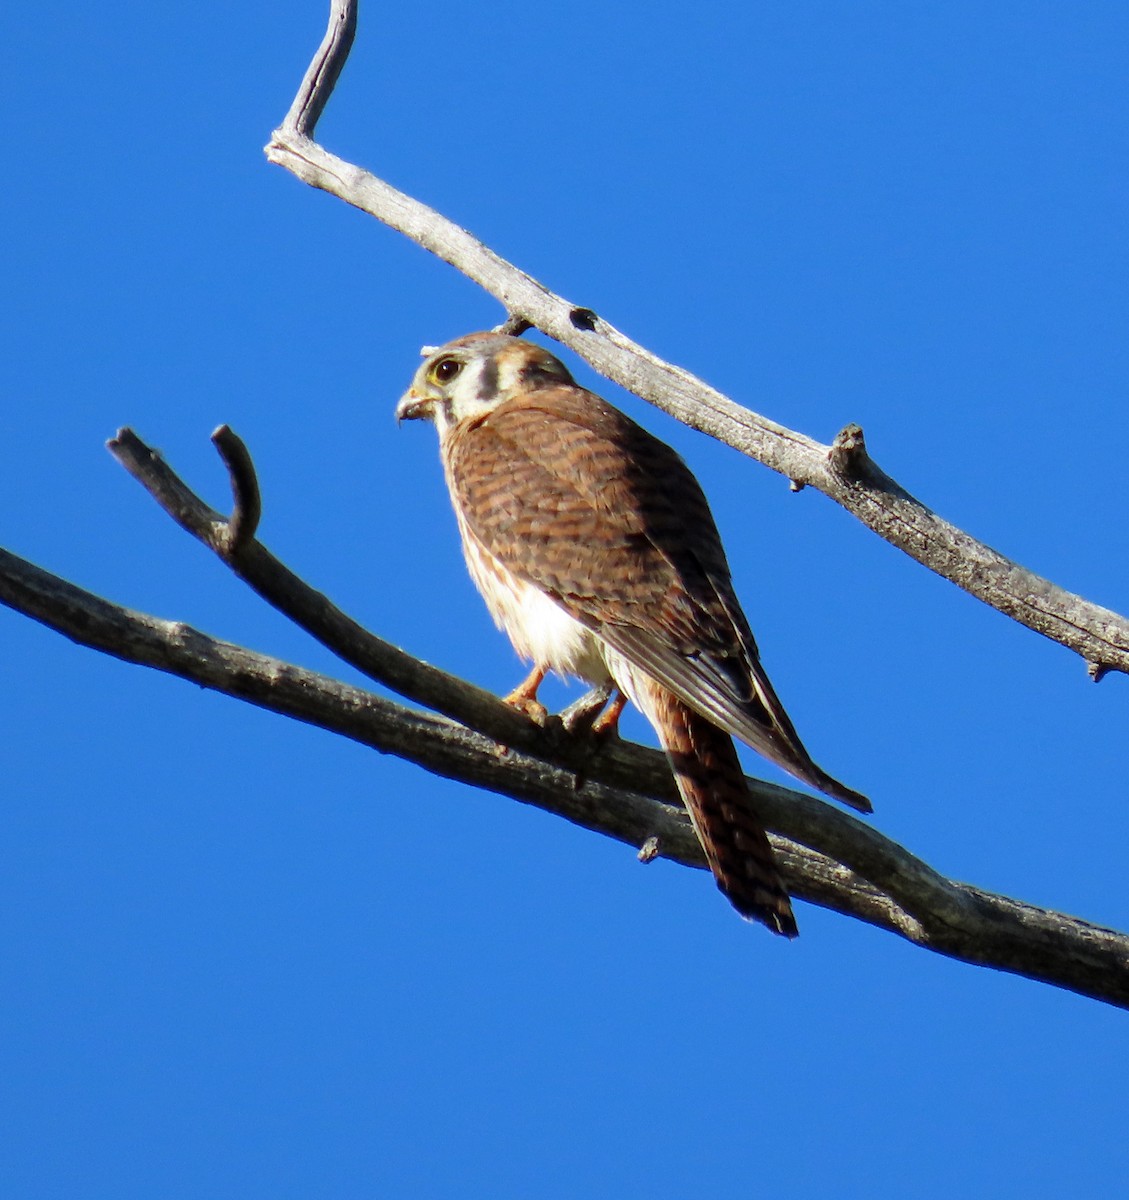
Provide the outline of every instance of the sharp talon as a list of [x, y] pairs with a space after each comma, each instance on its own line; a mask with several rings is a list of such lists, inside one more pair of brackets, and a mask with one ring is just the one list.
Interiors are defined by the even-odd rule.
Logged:
[[535, 699], [527, 697], [521, 697], [515, 698], [507, 697], [505, 701], [508, 705], [521, 712], [543, 728], [548, 720], [548, 711], [545, 706]]
[[646, 864], [654, 860], [660, 854], [660, 839], [656, 836], [652, 835], [646, 839], [637, 854], [637, 858], [641, 863]]
[[591, 726], [591, 735], [601, 741], [614, 737], [618, 737], [618, 723], [621, 715], [627, 703], [627, 696], [620, 692], [603, 713], [598, 716]]

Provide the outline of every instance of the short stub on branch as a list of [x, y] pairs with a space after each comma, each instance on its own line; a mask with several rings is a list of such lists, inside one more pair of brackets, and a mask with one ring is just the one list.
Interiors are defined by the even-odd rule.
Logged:
[[640, 848], [637, 855], [638, 860], [644, 864], [648, 864], [658, 857], [660, 852], [660, 842], [657, 836], [652, 835], [646, 839]]
[[499, 325], [495, 327], [495, 332], [516, 337], [520, 336], [527, 331], [534, 328], [533, 323], [520, 314], [509, 313], [504, 321]]
[[861, 427], [852, 423], [843, 428], [836, 436], [828, 452], [828, 462], [833, 471], [846, 478], [858, 478], [871, 463], [866, 447], [864, 434]]
[[1110, 666], [1101, 662], [1092, 660], [1087, 660], [1087, 673], [1090, 679], [1096, 683], [1100, 682], [1110, 670]]

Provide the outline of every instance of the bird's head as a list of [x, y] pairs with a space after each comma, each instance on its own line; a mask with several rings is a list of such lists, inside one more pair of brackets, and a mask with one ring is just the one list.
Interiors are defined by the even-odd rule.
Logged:
[[566, 367], [550, 353], [536, 344], [505, 334], [484, 332], [467, 335], [438, 348], [425, 348], [426, 357], [396, 409], [397, 420], [426, 418], [434, 422], [442, 435], [465, 419], [486, 414], [510, 397], [548, 387], [572, 384], [573, 380]]

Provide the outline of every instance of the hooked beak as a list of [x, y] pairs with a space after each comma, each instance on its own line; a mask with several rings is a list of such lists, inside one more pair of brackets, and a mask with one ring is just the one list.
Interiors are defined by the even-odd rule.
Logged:
[[431, 397], [421, 396], [412, 389], [405, 393], [398, 403], [395, 412], [397, 423], [407, 420], [430, 418], [431, 417], [433, 401]]

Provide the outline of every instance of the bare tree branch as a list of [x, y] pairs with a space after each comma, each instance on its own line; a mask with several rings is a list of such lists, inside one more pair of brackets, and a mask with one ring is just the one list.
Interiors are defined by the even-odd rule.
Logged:
[[[1129, 970], [1129, 938], [949, 881], [870, 826], [814, 797], [750, 778], [749, 788], [768, 828], [784, 840], [780, 848], [789, 869], [789, 882], [796, 895], [886, 927], [920, 944], [954, 956], [1045, 978], [1066, 959], [1075, 963], [1079, 938], [1091, 949], [1093, 939]], [[383, 684], [527, 755], [530, 761], [572, 773], [573, 787], [580, 776], [633, 795], [641, 790], [677, 812], [679, 806], [667, 764], [659, 753], [613, 739], [594, 756], [589, 741], [565, 735], [558, 720], [541, 727], [485, 692], [417, 660], [364, 630], [290, 571], [256, 541], [238, 541], [228, 533], [224, 519], [196, 496], [158, 455], [127, 429], [109, 443], [111, 451], [179, 524], [211, 548], [258, 593], [346, 661]], [[678, 848], [671, 848], [658, 825], [633, 825], [627, 838], [619, 818], [609, 813], [596, 820], [588, 808], [583, 820], [569, 807], [573, 798], [542, 797], [531, 802], [638, 845], [658, 836], [660, 853], [700, 866], [699, 850], [681, 822]], [[258, 505], [259, 489], [251, 457], [241, 441], [225, 425], [212, 435], [233, 480], [234, 516], [241, 523], [251, 496]], [[634, 814], [634, 805], [609, 795], [606, 799]], [[1102, 956], [1101, 976], [1109, 975], [1109, 957]], [[1077, 969], [1089, 971], [1085, 955]]]
[[789, 478], [798, 487], [811, 486], [843, 506], [870, 529], [924, 565], [1006, 615], [1083, 656], [1094, 680], [1111, 670], [1129, 673], [1129, 619], [1062, 589], [998, 553], [938, 516], [882, 472], [867, 454], [860, 428], [848, 425], [832, 448], [785, 428], [737, 404], [686, 371], [659, 359], [588, 309], [569, 302], [493, 252], [463, 228], [367, 172], [332, 155], [310, 139], [348, 52], [355, 24], [356, 0], [332, 0], [329, 30], [308, 71], [291, 111], [266, 148], [267, 159], [381, 220], [452, 265], [500, 301], [508, 315], [508, 330], [533, 326], [571, 348], [599, 372], [692, 427], [710, 435]]
[[[538, 728], [529, 719], [488, 693], [418, 660], [372, 634], [334, 606], [325, 596], [309, 587], [252, 538], [233, 535], [227, 520], [197, 497], [149, 446], [145, 445], [131, 430], [123, 429], [107, 444], [112, 453], [179, 525], [218, 554], [255, 591], [351, 665], [387, 687], [519, 750], [534, 746]], [[252, 494], [258, 504], [258, 486], [251, 461], [241, 441], [224, 425], [212, 437], [230, 469], [235, 504], [232, 526], [249, 527], [245, 514]]]
[[284, 124], [301, 135], [311, 135], [337, 82], [352, 47], [356, 32], [357, 4], [331, 0], [331, 12], [327, 32], [304, 77]]
[[[0, 549], [0, 601], [82, 644], [130, 662], [155, 668], [406, 759], [436, 773], [519, 799], [593, 830], [639, 847], [655, 838], [665, 858], [703, 868], [704, 859], [659, 752], [624, 744], [586, 759], [586, 779], [578, 788], [575, 773], [557, 764], [557, 745], [546, 736], [546, 754], [505, 751], [492, 739], [443, 718], [419, 712], [319, 674], [210, 637], [186, 625], [120, 608]], [[790, 832], [772, 837], [790, 890], [798, 897], [895, 932], [916, 944], [954, 958], [1026, 976], [1129, 1009], [1129, 936], [947, 880], [897, 845], [855, 819], [810, 797], [756, 781], [749, 781], [770, 829]], [[433, 681], [440, 673], [420, 662], [422, 677]], [[448, 688], [478, 691], [447, 676]], [[634, 787], [614, 784], [629, 769]]]

